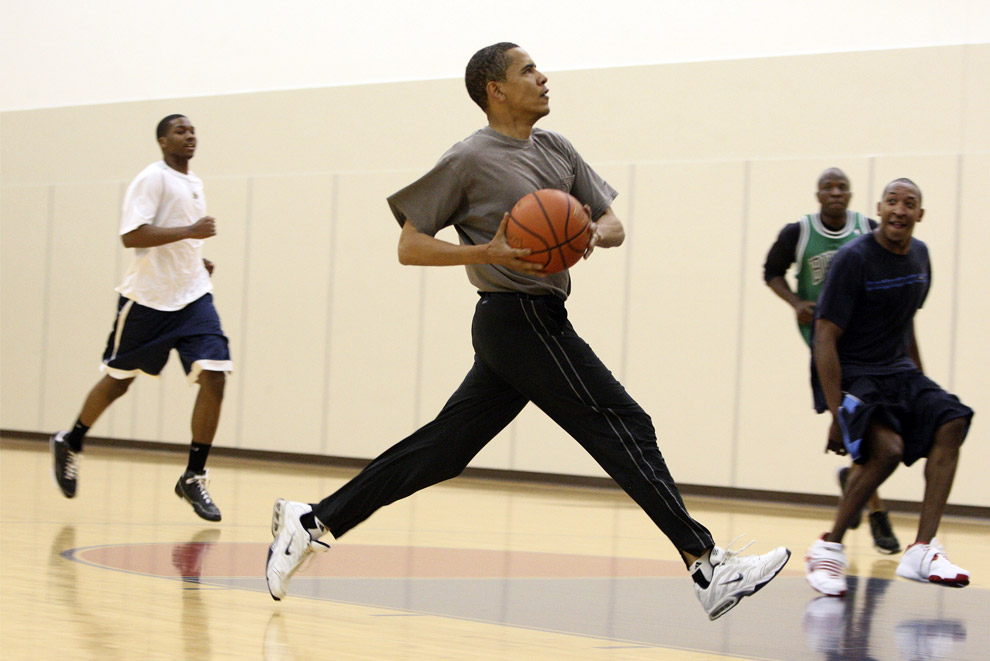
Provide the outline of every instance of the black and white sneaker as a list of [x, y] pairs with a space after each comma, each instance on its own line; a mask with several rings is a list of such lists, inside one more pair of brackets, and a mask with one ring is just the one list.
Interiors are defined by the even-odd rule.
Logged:
[[221, 512], [215, 504], [207, 490], [208, 478], [208, 469], [201, 474], [197, 474], [187, 470], [179, 479], [175, 487], [176, 495], [190, 503], [197, 515], [206, 520], [217, 522], [221, 520]]
[[77, 477], [82, 454], [74, 451], [64, 439], [67, 431], [59, 431], [50, 438], [50, 444], [53, 460], [52, 476], [54, 480], [65, 497], [70, 498], [75, 497], [77, 486]]
[[[719, 618], [739, 603], [742, 598], [752, 595], [766, 585], [781, 571], [791, 555], [790, 551], [784, 547], [779, 547], [765, 554], [757, 556], [740, 555], [752, 542], [738, 552], [716, 546], [710, 551], [709, 561], [713, 567], [710, 580], [700, 582], [696, 580], [694, 585], [696, 593], [711, 621]], [[698, 570], [702, 561], [698, 560], [691, 569], [693, 574]]]
[[869, 521], [874, 545], [880, 553], [887, 554], [894, 554], [901, 552], [901, 546], [894, 532], [887, 511], [874, 511], [869, 514]]
[[[311, 505], [279, 498], [274, 503], [271, 529], [275, 538], [267, 552], [266, 579], [272, 599], [279, 601], [285, 597], [290, 579], [315, 552], [324, 552], [330, 548], [328, 544], [313, 538], [312, 534], [304, 527], [300, 519], [303, 515], [312, 511]], [[327, 531], [321, 526], [320, 531]]]

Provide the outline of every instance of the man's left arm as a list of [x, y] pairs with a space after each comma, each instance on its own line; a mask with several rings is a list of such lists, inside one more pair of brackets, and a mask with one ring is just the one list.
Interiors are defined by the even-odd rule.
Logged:
[[[591, 223], [592, 238], [584, 255], [586, 260], [596, 247], [609, 248], [620, 246], [624, 241], [625, 237], [624, 226], [609, 206], [599, 218]], [[585, 212], [591, 217], [591, 210], [588, 205], [584, 205]]]

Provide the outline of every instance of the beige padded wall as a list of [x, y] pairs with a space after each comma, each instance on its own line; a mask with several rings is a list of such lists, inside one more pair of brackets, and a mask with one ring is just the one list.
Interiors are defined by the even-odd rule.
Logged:
[[[854, 182], [853, 208], [872, 213], [883, 182], [896, 176], [913, 176], [924, 189], [927, 215], [917, 234], [931, 246], [936, 271], [932, 296], [917, 320], [927, 369], [980, 412], [989, 410], [987, 330], [990, 318], [982, 283], [988, 280], [981, 199], [990, 182], [990, 45], [975, 45], [550, 73], [553, 113], [540, 125], [563, 132], [620, 193], [614, 207], [627, 226], [629, 242], [575, 267], [570, 313], [576, 327], [652, 416], [671, 471], [683, 483], [834, 494], [834, 470], [843, 460], [821, 454], [827, 418], [814, 416], [808, 402], [807, 357], [788, 309], [762, 284], [762, 261], [780, 226], [815, 208], [814, 181], [825, 166], [843, 166]], [[2, 385], [0, 427], [47, 432], [71, 424], [90, 384], [112, 319], [115, 284], [129, 258], [115, 234], [123, 188], [158, 153], [151, 131], [161, 115], [185, 111], [199, 128], [200, 148], [192, 167], [205, 179], [209, 209], [220, 229], [204, 250], [217, 264], [215, 299], [231, 342], [236, 371], [229, 382], [217, 444], [231, 447], [370, 458], [433, 417], [470, 367], [469, 327], [476, 296], [461, 270], [401, 267], [395, 257], [398, 229], [383, 198], [429, 168], [448, 146], [484, 123], [456, 79], [9, 112], [0, 116], [2, 162]], [[160, 380], [141, 378], [93, 429], [96, 435], [185, 443], [194, 394], [174, 359]], [[473, 466], [582, 475], [603, 474], [575, 443], [531, 406], [478, 456]], [[976, 471], [990, 456], [979, 414], [951, 497], [954, 503], [989, 506], [990, 496]], [[923, 476], [916, 469], [898, 472], [883, 489], [887, 497], [918, 500]]]
[[45, 306], [49, 252], [47, 228], [52, 191], [50, 186], [37, 185], [12, 188], [4, 187], [0, 193], [0, 264], [3, 273], [0, 282], [0, 390], [0, 414], [3, 428], [24, 429], [37, 429], [44, 426], [41, 408], [41, 394], [47, 357], [42, 351], [49, 329]]
[[[957, 272], [958, 288], [954, 311], [955, 341], [951, 349], [948, 382], [977, 412], [973, 428], [964, 449], [964, 466], [957, 474], [952, 501], [986, 503], [990, 493], [983, 469], [990, 463], [990, 449], [987, 444], [986, 417], [990, 410], [990, 344], [987, 339], [990, 328], [990, 310], [985, 283], [990, 282], [990, 262], [986, 257], [986, 246], [990, 244], [990, 226], [986, 221], [985, 205], [986, 193], [990, 188], [990, 153], [968, 154], [961, 159], [963, 171], [960, 180], [961, 193], [959, 200], [958, 258], [955, 264], [946, 263], [942, 270]], [[986, 67], [984, 80], [990, 79], [990, 67]]]

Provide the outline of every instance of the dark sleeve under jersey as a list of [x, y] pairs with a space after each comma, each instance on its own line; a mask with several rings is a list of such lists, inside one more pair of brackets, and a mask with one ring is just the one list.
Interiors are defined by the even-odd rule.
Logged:
[[836, 253], [832, 260], [822, 289], [819, 295], [815, 312], [815, 319], [827, 319], [844, 330], [848, 329], [849, 323], [864, 292], [864, 277], [863, 273], [865, 254], [860, 243], [846, 245]]
[[783, 277], [795, 260], [796, 249], [800, 235], [800, 229], [798, 221], [787, 225], [781, 230], [775, 242], [769, 250], [764, 267], [764, 279], [768, 284], [774, 277]]

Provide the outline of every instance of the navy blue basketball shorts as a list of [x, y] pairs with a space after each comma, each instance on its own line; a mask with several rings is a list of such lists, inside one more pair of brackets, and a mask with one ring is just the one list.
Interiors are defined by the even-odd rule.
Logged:
[[847, 384], [839, 414], [839, 421], [847, 451], [856, 464], [868, 460], [868, 447], [864, 443], [870, 423], [875, 420], [890, 428], [902, 438], [904, 445], [903, 463], [908, 467], [922, 457], [927, 457], [933, 444], [936, 431], [946, 423], [959, 418], [971, 419], [975, 412], [918, 370], [893, 374], [856, 377]]
[[178, 311], [162, 311], [147, 307], [123, 296], [119, 298], [117, 316], [104, 353], [101, 370], [113, 378], [124, 379], [134, 377], [140, 372], [155, 376], [159, 375], [166, 363], [173, 348], [177, 351], [189, 382], [196, 383], [202, 370], [232, 372], [228, 340], [222, 330], [218, 314], [213, 304], [212, 294], [208, 293]]

